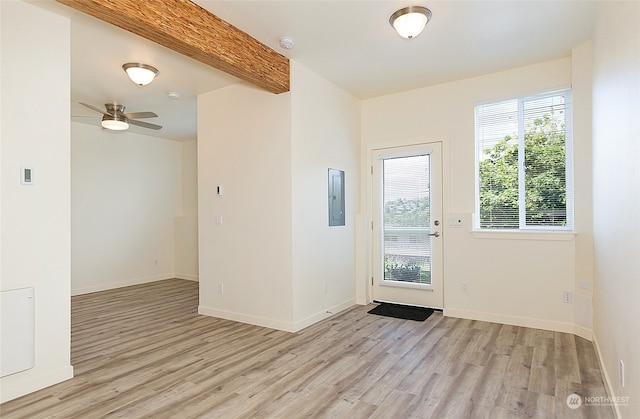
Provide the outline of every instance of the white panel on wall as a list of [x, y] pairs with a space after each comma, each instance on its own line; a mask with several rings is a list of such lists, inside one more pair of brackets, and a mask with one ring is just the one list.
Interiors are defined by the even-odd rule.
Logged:
[[593, 315], [592, 310], [592, 297], [579, 294], [575, 294], [574, 299], [575, 320], [576, 324], [584, 326], [592, 329], [592, 319]]
[[0, 292], [0, 377], [2, 377], [32, 368], [35, 362], [35, 334], [34, 287], [25, 288]]

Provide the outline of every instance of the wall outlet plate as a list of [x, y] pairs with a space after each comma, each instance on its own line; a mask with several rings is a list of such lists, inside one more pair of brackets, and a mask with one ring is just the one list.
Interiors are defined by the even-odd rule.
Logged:
[[464, 293], [468, 293], [469, 291], [469, 282], [467, 281], [462, 281], [461, 284], [461, 291]]

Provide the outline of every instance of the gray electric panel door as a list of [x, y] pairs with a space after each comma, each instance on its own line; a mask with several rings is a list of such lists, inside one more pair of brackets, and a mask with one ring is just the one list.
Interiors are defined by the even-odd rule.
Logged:
[[329, 221], [329, 226], [345, 226], [345, 202], [344, 179], [344, 171], [333, 169], [328, 169], [328, 199]]

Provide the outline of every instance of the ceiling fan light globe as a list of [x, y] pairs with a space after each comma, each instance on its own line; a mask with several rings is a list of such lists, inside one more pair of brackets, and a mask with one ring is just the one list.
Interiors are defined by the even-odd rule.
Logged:
[[103, 119], [101, 123], [102, 127], [110, 130], [119, 131], [125, 130], [129, 128], [129, 126], [128, 122], [120, 120], [112, 119]]

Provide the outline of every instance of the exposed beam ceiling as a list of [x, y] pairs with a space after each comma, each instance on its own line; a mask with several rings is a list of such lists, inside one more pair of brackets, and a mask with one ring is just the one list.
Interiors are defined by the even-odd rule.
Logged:
[[171, 1], [163, 0], [150, 1], [128, 0], [57, 0], [58, 2], [131, 32], [239, 78], [273, 93], [281, 93], [289, 91], [289, 59], [273, 50], [249, 35], [188, 0]]

